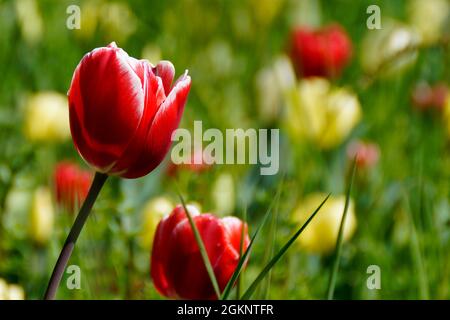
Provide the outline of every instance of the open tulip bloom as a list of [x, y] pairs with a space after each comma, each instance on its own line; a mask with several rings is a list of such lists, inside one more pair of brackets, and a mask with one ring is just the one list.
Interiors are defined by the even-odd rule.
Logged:
[[118, 175], [127, 178], [136, 178], [146, 175], [159, 165], [170, 147], [172, 132], [178, 127], [191, 85], [191, 80], [186, 71], [172, 86], [175, 70], [171, 62], [163, 60], [154, 67], [147, 60], [138, 60], [129, 56], [112, 42], [108, 47], [95, 49], [84, 56], [75, 71], [69, 93], [69, 110], [72, 138], [77, 149], [86, 162], [101, 173]]
[[175, 73], [174, 65], [168, 61], [161, 61], [155, 67], [146, 60], [138, 60], [130, 56], [113, 42], [106, 47], [97, 48], [86, 54], [76, 68], [68, 94], [70, 126], [73, 140], [80, 155], [96, 172], [93, 183], [67, 238], [52, 274], [45, 296], [46, 299], [53, 299], [60, 281], [77, 239], [93, 205], [108, 175], [115, 175], [126, 178], [137, 178], [146, 175], [159, 165], [170, 148], [172, 132], [178, 127], [191, 85], [191, 79], [186, 72], [172, 84]]

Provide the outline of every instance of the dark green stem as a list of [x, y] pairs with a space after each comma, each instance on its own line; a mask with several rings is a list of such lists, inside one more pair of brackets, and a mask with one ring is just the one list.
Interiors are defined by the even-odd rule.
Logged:
[[53, 270], [44, 298], [46, 300], [52, 300], [54, 299], [65, 269], [66, 267], [80, 233], [88, 217], [101, 189], [103, 186], [108, 176], [104, 174], [97, 172], [92, 183], [87, 196], [79, 212], [67, 238]]

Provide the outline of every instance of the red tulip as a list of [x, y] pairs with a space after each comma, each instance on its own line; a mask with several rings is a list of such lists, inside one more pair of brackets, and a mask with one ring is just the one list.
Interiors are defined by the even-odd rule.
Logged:
[[[151, 263], [151, 275], [156, 289], [163, 295], [167, 297], [187, 299], [212, 299], [217, 298], [204, 264], [192, 230], [184, 210], [182, 206], [177, 206], [170, 215], [164, 218], [158, 225], [153, 244]], [[223, 290], [236, 268], [239, 260], [240, 244], [243, 226], [245, 229], [244, 250], [249, 246], [249, 240], [247, 229], [247, 225], [237, 218], [233, 217], [228, 217], [220, 219], [211, 214], [201, 214], [189, 211], [191, 215], [203, 241], [221, 291]]]
[[[202, 173], [206, 171], [212, 167], [211, 160], [209, 156], [203, 153], [202, 149], [195, 151], [191, 156], [190, 154], [188, 163], [176, 164], [172, 162], [168, 165], [166, 173], [170, 177], [175, 177], [180, 170], [184, 170], [189, 171], [193, 173]], [[195, 158], [199, 157], [200, 159], [199, 163], [196, 163]]]
[[367, 169], [375, 166], [379, 159], [380, 153], [378, 145], [373, 143], [367, 143], [360, 141], [354, 141], [350, 143], [347, 149], [347, 154], [348, 158], [352, 160], [356, 157], [356, 164], [359, 168], [363, 169]]
[[433, 86], [426, 83], [421, 83], [416, 86], [413, 91], [411, 97], [412, 103], [414, 107], [421, 111], [430, 110], [434, 109], [438, 111], [443, 111], [445, 106], [446, 98], [449, 92], [449, 89], [445, 83], [439, 83]]
[[191, 85], [191, 79], [186, 72], [172, 85], [175, 69], [170, 61], [161, 61], [155, 67], [145, 60], [138, 60], [129, 56], [125, 51], [117, 47], [114, 42], [107, 47], [97, 48], [85, 55], [75, 70], [69, 92], [69, 108], [71, 132], [74, 143], [83, 159], [99, 172], [118, 175], [127, 178], [136, 178], [147, 174], [160, 164], [170, 147], [172, 132], [178, 127]]
[[290, 55], [294, 65], [296, 72], [298, 76], [308, 77], [312, 76], [333, 77], [340, 75], [343, 68], [349, 61], [352, 53], [352, 46], [351, 41], [343, 28], [335, 24], [323, 28], [318, 30], [312, 30], [306, 27], [299, 27], [294, 30], [291, 37], [290, 51]]
[[63, 206], [72, 212], [76, 206], [80, 207], [82, 203], [85, 199], [89, 190], [90, 185], [92, 181], [92, 173], [82, 169], [76, 164], [65, 161], [57, 164], [54, 171], [54, 184], [57, 203]]

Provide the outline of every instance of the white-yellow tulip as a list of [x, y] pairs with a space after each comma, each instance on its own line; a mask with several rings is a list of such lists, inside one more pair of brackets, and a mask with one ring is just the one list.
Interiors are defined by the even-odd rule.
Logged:
[[21, 286], [14, 284], [10, 284], [8, 287], [8, 300], [24, 300], [25, 296], [25, 294], [23, 289]]
[[417, 46], [420, 41], [420, 35], [410, 26], [391, 20], [387, 20], [383, 22], [383, 29], [368, 30], [362, 41], [360, 59], [361, 65], [364, 71], [371, 75], [377, 74], [383, 76], [393, 75], [403, 70], [415, 62], [418, 55]]
[[0, 300], [24, 300], [25, 298], [25, 294], [23, 289], [21, 286], [14, 284], [8, 284], [5, 280], [0, 278]]
[[281, 113], [281, 108], [283, 104], [284, 95], [296, 86], [296, 78], [292, 64], [287, 56], [282, 55], [276, 58], [274, 63], [270, 66], [262, 69], [256, 74], [255, 81], [255, 85], [257, 96], [257, 103], [260, 115], [264, 121], [271, 122], [277, 119]]
[[428, 45], [437, 42], [442, 35], [445, 27], [445, 23], [448, 18], [450, 18], [450, 2], [447, 0], [429, 0], [425, 1], [421, 0], [410, 0], [408, 4], [409, 21], [411, 25], [420, 35], [422, 43]]

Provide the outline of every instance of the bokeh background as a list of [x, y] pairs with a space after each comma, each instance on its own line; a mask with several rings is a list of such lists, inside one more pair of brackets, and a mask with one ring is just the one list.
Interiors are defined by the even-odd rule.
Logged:
[[[275, 206], [273, 217], [256, 245], [244, 274], [242, 287], [251, 282], [267, 261], [284, 243], [308, 213], [331, 191], [333, 197], [322, 218], [306, 232], [264, 281], [254, 297], [281, 299], [325, 299], [333, 260], [333, 251], [352, 159], [357, 151], [362, 154], [353, 188], [349, 225], [344, 230], [344, 241], [335, 295], [339, 299], [450, 299], [450, 161], [449, 20], [450, 4], [447, 0], [417, 1], [220, 0], [136, 1], [95, 1], [0, 0], [0, 299], [17, 298], [37, 299], [42, 297], [49, 277], [84, 191], [76, 192], [72, 203], [56, 192], [68, 179], [69, 189], [85, 190], [92, 174], [77, 153], [70, 138], [66, 95], [75, 67], [86, 52], [114, 41], [132, 56], [156, 63], [162, 59], [172, 60], [179, 75], [187, 68], [192, 78], [192, 87], [181, 126], [192, 130], [194, 120], [203, 120], [203, 128], [280, 128], [280, 174], [262, 177], [257, 165], [173, 166], [169, 156], [157, 170], [147, 176], [136, 180], [110, 179], [95, 206], [69, 263], [81, 268], [81, 290], [69, 290], [66, 285], [69, 274], [64, 276], [57, 296], [62, 299], [160, 299], [148, 275], [152, 236], [159, 218], [178, 202], [175, 180], [186, 199], [204, 212], [241, 217], [246, 210], [250, 233], [254, 231], [284, 177], [281, 199]], [[315, 78], [293, 74], [290, 52], [293, 30], [299, 26], [320, 27], [339, 24], [351, 41], [351, 57], [338, 76]], [[376, 3], [381, 10], [381, 30], [368, 30], [366, 8]], [[81, 29], [67, 29], [67, 7], [74, 4], [81, 8]], [[370, 290], [367, 286], [369, 265], [379, 265], [381, 273], [381, 290]], [[61, 164], [76, 167], [58, 175]]]

